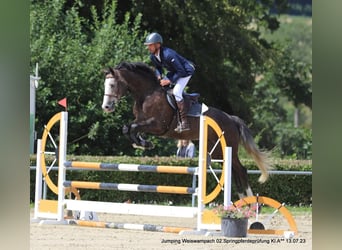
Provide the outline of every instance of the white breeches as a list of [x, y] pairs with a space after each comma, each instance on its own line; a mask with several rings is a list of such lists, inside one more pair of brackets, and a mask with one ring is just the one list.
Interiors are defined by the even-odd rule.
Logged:
[[184, 90], [184, 89], [189, 81], [191, 77], [192, 76], [186, 76], [188, 77], [180, 78], [178, 79], [173, 89], [173, 95], [174, 95], [177, 102], [182, 101], [183, 97], [182, 98], [182, 94]]

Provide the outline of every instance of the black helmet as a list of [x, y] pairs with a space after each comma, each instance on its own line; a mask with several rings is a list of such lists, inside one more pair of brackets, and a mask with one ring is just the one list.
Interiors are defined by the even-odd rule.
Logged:
[[149, 34], [146, 38], [144, 45], [147, 45], [157, 43], [161, 43], [162, 45], [163, 41], [162, 36], [160, 34], [156, 33], [153, 33]]

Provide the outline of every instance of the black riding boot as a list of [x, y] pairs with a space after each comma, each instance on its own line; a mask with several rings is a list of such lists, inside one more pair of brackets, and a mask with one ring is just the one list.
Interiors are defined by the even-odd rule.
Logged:
[[185, 105], [184, 100], [177, 102], [177, 106], [179, 111], [180, 117], [180, 121], [176, 129], [174, 130], [179, 133], [180, 133], [184, 131], [190, 130], [189, 124], [187, 120], [187, 111]]

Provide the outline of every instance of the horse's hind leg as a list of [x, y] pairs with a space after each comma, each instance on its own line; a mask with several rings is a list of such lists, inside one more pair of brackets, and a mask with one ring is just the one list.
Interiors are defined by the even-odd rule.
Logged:
[[249, 185], [248, 181], [248, 177], [247, 170], [241, 163], [237, 157], [233, 157], [233, 168], [232, 170], [235, 183], [239, 197], [240, 198], [246, 197], [246, 195], [249, 196], [253, 196], [253, 193]]

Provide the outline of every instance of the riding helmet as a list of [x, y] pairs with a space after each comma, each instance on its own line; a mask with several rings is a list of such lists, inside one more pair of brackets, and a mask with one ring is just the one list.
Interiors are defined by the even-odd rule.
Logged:
[[163, 41], [162, 36], [160, 34], [156, 33], [153, 33], [149, 34], [146, 38], [144, 45], [147, 45], [157, 43], [161, 43], [162, 45]]

